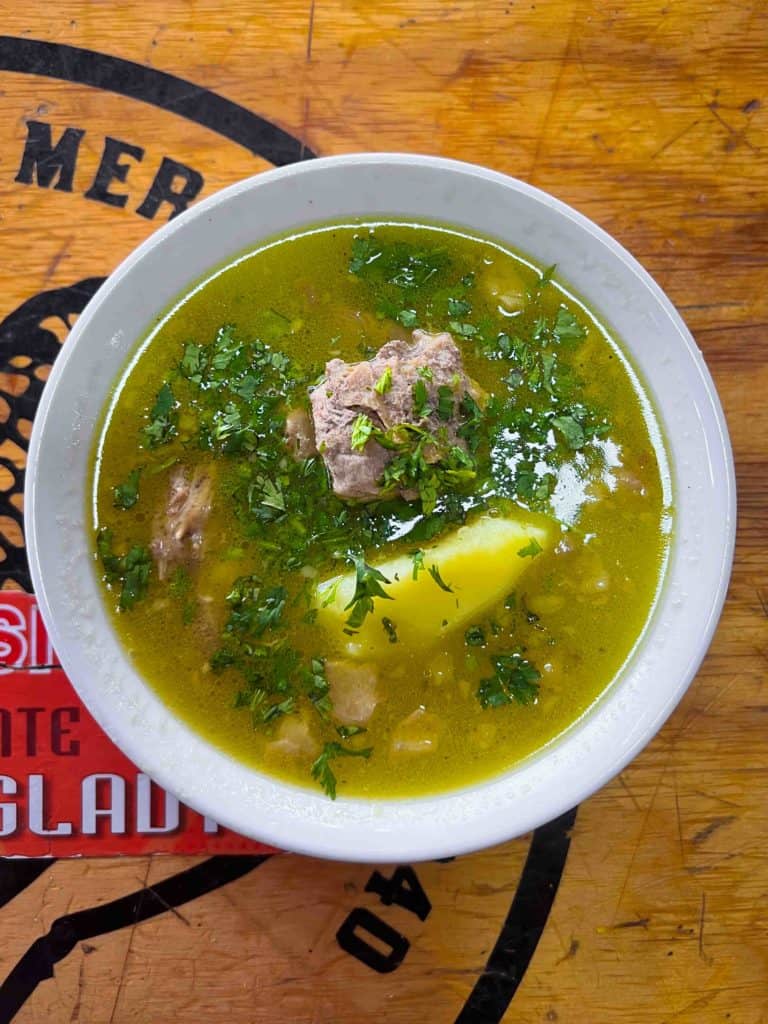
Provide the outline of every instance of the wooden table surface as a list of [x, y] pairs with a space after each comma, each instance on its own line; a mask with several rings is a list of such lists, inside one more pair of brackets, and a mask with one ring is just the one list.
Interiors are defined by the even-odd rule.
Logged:
[[[0, 1000], [0, 1021], [96, 1024], [306, 1022], [535, 1022], [640, 1024], [768, 1021], [768, 745], [768, 581], [766, 577], [768, 470], [767, 260], [768, 238], [768, 7], [760, 0], [626, 0], [622, 4], [585, 0], [452, 0], [271, 0], [261, 3], [33, 3], [4, 5], [0, 46], [0, 340], [2, 347], [0, 417], [9, 421], [0, 455], [20, 469], [32, 413], [22, 351], [35, 332], [48, 329], [59, 338], [103, 277], [180, 204], [170, 190], [201, 196], [274, 163], [365, 149], [433, 152], [489, 165], [551, 191], [599, 222], [642, 261], [680, 309], [709, 362], [728, 417], [737, 466], [740, 512], [736, 561], [728, 602], [710, 653], [689, 692], [662, 732], [623, 774], [566, 819], [491, 851], [402, 872], [387, 886], [370, 869], [284, 856], [249, 862], [174, 858], [61, 861], [7, 902], [0, 864], [0, 982], [49, 928], [47, 980]], [[24, 585], [19, 473], [0, 470], [3, 585]], [[157, 891], [170, 907], [147, 920], [111, 913]], [[50, 133], [61, 167], [22, 159], [28, 141], [44, 145]], [[104, 178], [96, 172], [106, 158], [127, 168]], [[406, 895], [422, 887], [429, 904]]]

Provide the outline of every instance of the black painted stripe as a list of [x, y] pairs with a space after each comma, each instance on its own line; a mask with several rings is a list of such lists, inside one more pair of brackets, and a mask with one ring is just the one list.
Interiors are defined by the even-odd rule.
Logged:
[[8, 903], [30, 885], [54, 863], [54, 858], [25, 859], [5, 858], [0, 861], [0, 909]]
[[150, 888], [145, 888], [105, 904], [64, 916], [54, 921], [48, 933], [35, 941], [12, 970], [0, 987], [0, 1024], [8, 1024], [42, 981], [53, 977], [55, 965], [69, 955], [77, 943], [116, 931], [153, 918], [242, 877], [269, 859], [271, 854], [255, 856], [215, 856], [191, 868], [163, 880]]
[[315, 156], [314, 152], [292, 135], [244, 107], [209, 90], [179, 77], [117, 57], [69, 45], [12, 36], [0, 36], [0, 70], [45, 76], [113, 92], [181, 116], [226, 137], [275, 165], [280, 166]]
[[570, 831], [576, 819], [577, 807], [535, 830], [516, 892], [498, 939], [479, 978], [454, 1024], [499, 1024], [505, 1013], [527, 969], [545, 926], [558, 889], [570, 846]]

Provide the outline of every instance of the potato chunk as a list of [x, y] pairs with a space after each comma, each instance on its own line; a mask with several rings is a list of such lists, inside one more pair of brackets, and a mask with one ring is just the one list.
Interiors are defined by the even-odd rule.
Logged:
[[[423, 550], [423, 568], [419, 569], [410, 555], [406, 554], [378, 564], [376, 568], [390, 581], [382, 587], [393, 600], [374, 598], [374, 608], [355, 635], [349, 637], [344, 631], [350, 612], [345, 610], [355, 592], [355, 573], [350, 573], [324, 581], [316, 587], [315, 598], [319, 623], [341, 640], [350, 656], [362, 659], [400, 656], [404, 646], [415, 648], [436, 642], [440, 636], [469, 623], [487, 609], [499, 604], [512, 589], [534, 559], [520, 553], [537, 545], [544, 551], [552, 546], [552, 531], [515, 518], [484, 515]], [[449, 590], [443, 590], [432, 572], [433, 567]], [[397, 643], [391, 643], [392, 627], [397, 635]], [[385, 628], [382, 618], [387, 618], [390, 629]]]

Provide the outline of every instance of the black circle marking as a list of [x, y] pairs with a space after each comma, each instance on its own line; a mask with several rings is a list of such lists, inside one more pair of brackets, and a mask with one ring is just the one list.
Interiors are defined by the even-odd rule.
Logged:
[[151, 887], [146, 887], [107, 903], [57, 918], [45, 935], [34, 941], [0, 986], [0, 1024], [8, 1024], [41, 982], [54, 976], [54, 966], [70, 954], [78, 943], [148, 920], [202, 896], [244, 876], [268, 860], [272, 854], [257, 855], [218, 855], [172, 876]]
[[570, 832], [576, 820], [577, 808], [573, 808], [553, 821], [535, 830], [514, 898], [497, 940], [484, 969], [454, 1024], [498, 1024], [503, 1017], [527, 969], [548, 919], [560, 882], [570, 846]]
[[147, 103], [190, 120], [227, 138], [277, 166], [316, 156], [314, 152], [293, 136], [250, 110], [207, 89], [179, 77], [114, 56], [68, 45], [12, 36], [0, 36], [0, 70], [50, 77], [105, 90]]

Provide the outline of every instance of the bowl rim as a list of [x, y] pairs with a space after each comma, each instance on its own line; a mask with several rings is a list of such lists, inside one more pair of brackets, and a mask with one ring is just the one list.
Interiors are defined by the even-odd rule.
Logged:
[[[224, 812], [208, 795], [196, 795], [191, 805], [231, 828], [276, 846], [311, 855], [352, 861], [420, 860], [465, 853], [510, 839], [554, 818], [596, 791], [622, 770], [653, 737], [685, 693], [707, 652], [726, 597], [735, 546], [736, 494], [733, 458], [725, 417], [712, 377], [694, 340], [674, 305], [647, 271], [613, 236], [564, 202], [530, 184], [484, 166], [425, 154], [391, 153], [354, 153], [320, 158], [258, 173], [212, 194], [151, 234], [116, 267], [80, 316], [53, 367], [34, 420], [27, 461], [24, 516], [30, 572], [41, 613], [61, 663], [90, 712], [127, 755], [170, 792], [175, 792], [173, 779], [160, 764], [153, 765], [149, 749], [136, 749], [134, 732], [117, 717], [111, 717], [84, 695], [87, 686], [77, 678], [77, 659], [71, 655], [57, 619], [40, 556], [37, 533], [44, 504], [38, 473], [41, 447], [60, 380], [65, 376], [78, 340], [136, 266], [159, 246], [165, 247], [190, 224], [206, 217], [244, 192], [269, 186], [277, 180], [299, 178], [338, 166], [416, 166], [437, 172], [452, 171], [505, 186], [571, 220], [606, 249], [638, 278], [685, 347], [713, 414], [725, 476], [720, 485], [724, 490], [726, 510], [722, 525], [722, 548], [716, 587], [711, 595], [708, 617], [698, 638], [691, 640], [687, 668], [674, 680], [666, 700], [657, 705], [654, 716], [622, 749], [620, 755], [605, 759], [582, 776], [569, 778], [558, 792], [547, 797], [545, 815], [531, 809], [511, 826], [503, 816], [458, 835], [447, 836], [444, 829], [410, 844], [407, 837], [393, 844], [390, 833], [372, 831], [369, 843], [348, 844], [340, 825], [320, 825], [306, 832], [302, 823], [294, 837], [281, 829], [255, 823], [255, 830], [244, 829], [244, 821]], [[407, 803], [444, 804], [466, 790], [454, 790], [442, 794], [396, 800], [362, 801], [370, 806]], [[521, 769], [515, 768], [473, 785], [469, 793], [501, 781]], [[546, 748], [543, 757], [573, 734], [573, 726]], [[200, 736], [165, 705], [166, 714], [193, 735]], [[586, 714], [587, 719], [597, 714], [605, 693]], [[146, 326], [133, 340], [133, 352], [146, 334]], [[262, 774], [274, 788], [283, 788], [286, 784]], [[239, 771], [253, 771], [231, 757]], [[341, 797], [334, 807], [357, 802]], [[208, 743], [211, 750], [230, 757]], [[135, 669], [134, 676], [148, 688]], [[620, 689], [620, 679], [609, 690]], [[184, 792], [179, 797], [191, 804]]]

